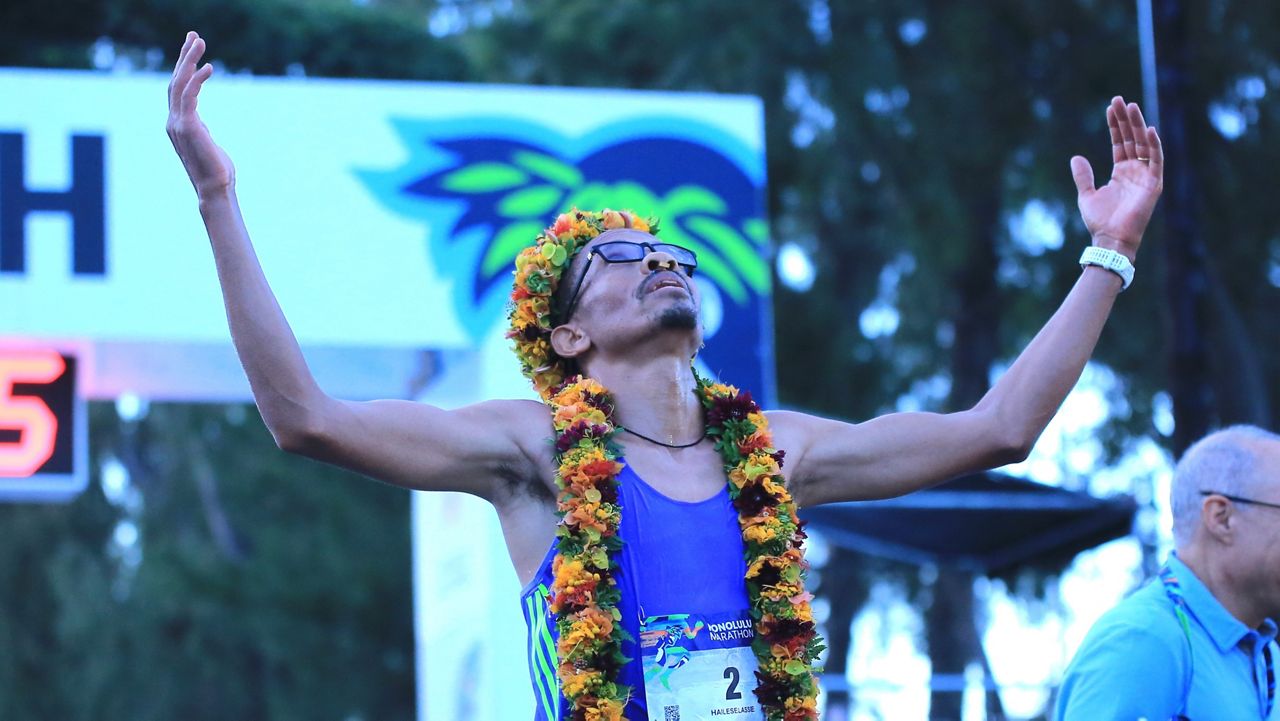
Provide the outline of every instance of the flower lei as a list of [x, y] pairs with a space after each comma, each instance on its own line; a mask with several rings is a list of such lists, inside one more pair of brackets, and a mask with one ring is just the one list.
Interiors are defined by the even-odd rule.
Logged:
[[[559, 523], [550, 602], [559, 633], [557, 675], [573, 721], [621, 721], [631, 690], [617, 681], [620, 668], [627, 662], [621, 647], [628, 634], [623, 630], [615, 574], [621, 545], [617, 474], [623, 469], [615, 443], [614, 402], [606, 389], [595, 380], [575, 375], [550, 346], [552, 295], [575, 253], [605, 230], [626, 227], [656, 232], [656, 224], [624, 211], [574, 212], [560, 215], [517, 259], [508, 337], [513, 340], [522, 368], [553, 413]], [[824, 647], [817, 633], [803, 580], [807, 565], [803, 555], [804, 532], [781, 472], [784, 452], [774, 449], [766, 418], [747, 392], [697, 377], [697, 392], [705, 411], [708, 432], [724, 462], [730, 497], [739, 517], [746, 553], [746, 585], [756, 632], [752, 647], [758, 661], [756, 695], [769, 721], [817, 721], [816, 686], [812, 665]]]

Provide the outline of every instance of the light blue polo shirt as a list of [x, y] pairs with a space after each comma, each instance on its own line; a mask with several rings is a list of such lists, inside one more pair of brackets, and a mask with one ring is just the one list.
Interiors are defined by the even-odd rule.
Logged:
[[[1179, 622], [1172, 603], [1158, 577], [1101, 617], [1088, 634], [1066, 671], [1057, 701], [1057, 721], [1166, 721], [1181, 712], [1192, 721], [1259, 721], [1265, 717], [1267, 686], [1263, 646], [1276, 640], [1277, 624], [1267, 619], [1259, 630], [1250, 629], [1230, 614], [1186, 565], [1172, 555], [1168, 563], [1182, 588], [1190, 619], [1190, 643]], [[1274, 709], [1268, 721], [1280, 720], [1280, 709]], [[1272, 645], [1273, 660], [1280, 662], [1280, 656]]]

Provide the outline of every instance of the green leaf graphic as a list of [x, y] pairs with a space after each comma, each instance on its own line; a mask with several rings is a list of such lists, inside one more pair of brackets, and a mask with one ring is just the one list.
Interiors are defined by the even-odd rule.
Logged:
[[758, 254], [754, 246], [730, 226], [716, 219], [703, 216], [687, 218], [686, 223], [690, 231], [705, 238], [720, 251], [739, 272], [750, 287], [759, 295], [767, 294], [770, 284], [770, 274], [768, 265]]
[[685, 185], [673, 189], [665, 196], [663, 213], [673, 218], [696, 213], [701, 213], [709, 215], [723, 215], [727, 213], [727, 207], [724, 201], [719, 196], [708, 190], [699, 186]]
[[760, 218], [749, 218], [743, 222], [743, 229], [745, 233], [758, 248], [763, 249], [767, 248], [768, 238], [768, 224]]
[[698, 265], [697, 272], [706, 275], [738, 305], [746, 304], [748, 295], [747, 290], [731, 266], [723, 260], [713, 247], [704, 242], [696, 236], [685, 231], [674, 217], [662, 227], [661, 236], [662, 240], [684, 246], [694, 251], [698, 257]]
[[521, 221], [509, 225], [499, 231], [483, 257], [481, 265], [482, 277], [488, 278], [509, 267], [518, 253], [524, 248], [532, 244], [536, 236], [543, 228], [542, 221]]
[[529, 172], [564, 188], [575, 188], [583, 183], [583, 177], [580, 171], [575, 167], [562, 162], [548, 155], [526, 151], [518, 151], [513, 156], [513, 162]]
[[541, 217], [547, 215], [556, 208], [563, 194], [562, 189], [549, 185], [537, 185], [518, 190], [504, 197], [497, 206], [497, 212], [500, 216], [510, 218], [526, 218], [534, 216]]
[[484, 193], [497, 191], [521, 185], [527, 182], [528, 178], [523, 171], [502, 163], [486, 162], [467, 166], [451, 173], [442, 180], [441, 186], [447, 190], [460, 193]]
[[591, 183], [575, 191], [564, 206], [596, 210], [607, 207], [615, 209], [630, 209], [642, 217], [657, 213], [662, 214], [661, 203], [655, 194], [647, 188], [637, 183], [624, 181], [616, 184]]

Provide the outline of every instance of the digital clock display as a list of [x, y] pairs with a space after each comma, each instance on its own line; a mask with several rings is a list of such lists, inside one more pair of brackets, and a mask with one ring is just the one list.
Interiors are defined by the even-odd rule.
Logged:
[[0, 500], [65, 500], [83, 489], [87, 480], [83, 443], [85, 421], [83, 404], [77, 396], [76, 380], [77, 360], [75, 356], [48, 349], [6, 348], [0, 345]]

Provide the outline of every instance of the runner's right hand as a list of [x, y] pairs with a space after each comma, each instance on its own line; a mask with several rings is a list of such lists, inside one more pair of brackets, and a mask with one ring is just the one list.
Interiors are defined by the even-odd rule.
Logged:
[[188, 33], [176, 64], [168, 90], [168, 108], [167, 132], [199, 197], [204, 199], [233, 189], [235, 172], [230, 158], [213, 140], [207, 127], [197, 113], [197, 100], [202, 85], [213, 73], [213, 67], [207, 63], [197, 68], [206, 48], [204, 40], [194, 31]]

